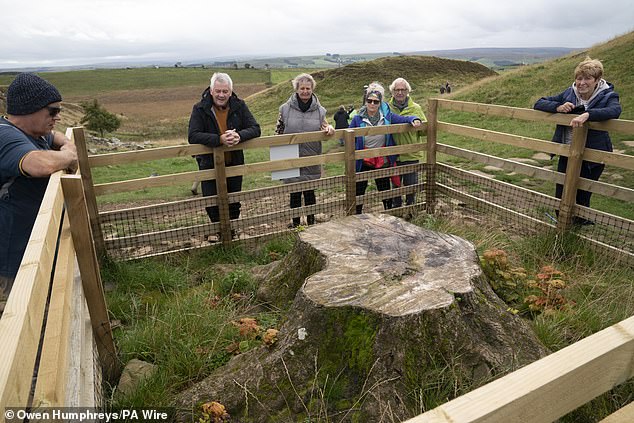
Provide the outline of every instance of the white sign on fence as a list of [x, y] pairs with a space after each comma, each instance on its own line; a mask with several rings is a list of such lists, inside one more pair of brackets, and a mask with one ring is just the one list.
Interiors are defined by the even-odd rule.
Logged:
[[[283, 160], [288, 159], [299, 158], [299, 145], [295, 144], [294, 145], [274, 146], [270, 146], [270, 161], [279, 160]], [[272, 180], [278, 180], [296, 177], [300, 176], [300, 168], [295, 168], [293, 169], [289, 169], [277, 171], [272, 171], [271, 176]]]

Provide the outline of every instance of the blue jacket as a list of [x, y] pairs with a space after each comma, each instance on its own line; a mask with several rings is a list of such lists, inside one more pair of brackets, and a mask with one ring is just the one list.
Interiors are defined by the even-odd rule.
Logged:
[[[599, 93], [587, 106], [586, 110], [589, 114], [589, 121], [603, 121], [611, 119], [617, 119], [621, 113], [621, 106], [619, 102], [619, 95], [614, 90], [614, 86], [608, 82], [609, 88]], [[543, 97], [537, 101], [533, 107], [537, 110], [553, 113], [557, 112], [556, 108], [566, 102], [570, 102], [576, 105], [577, 99], [572, 87], [569, 87], [563, 92], [555, 96], [547, 97]], [[607, 131], [589, 129], [586, 142], [586, 147], [609, 152], [613, 151], [611, 140]], [[552, 139], [554, 142], [563, 143], [565, 126], [558, 124]]]
[[[411, 123], [415, 120], [420, 120], [420, 118], [416, 116], [402, 116], [392, 113], [387, 102], [382, 102], [380, 110], [384, 117], [384, 125], [407, 123]], [[350, 128], [365, 127], [366, 125], [361, 115], [356, 114], [353, 118], [349, 126]], [[365, 149], [365, 145], [364, 136], [355, 137], [355, 150], [360, 150]], [[385, 134], [386, 140], [385, 146], [389, 147], [396, 145], [392, 134]], [[397, 154], [388, 156], [389, 165], [393, 166], [396, 164]], [[356, 160], [356, 170], [357, 172], [361, 171], [363, 160]]]

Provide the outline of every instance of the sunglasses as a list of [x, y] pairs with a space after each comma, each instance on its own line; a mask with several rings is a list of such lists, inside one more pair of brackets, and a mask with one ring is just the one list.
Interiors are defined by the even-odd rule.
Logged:
[[62, 107], [45, 106], [48, 112], [50, 117], [55, 117], [62, 111]]
[[365, 101], [369, 104], [375, 104], [377, 105], [381, 103], [381, 101], [379, 100], [368, 99]]

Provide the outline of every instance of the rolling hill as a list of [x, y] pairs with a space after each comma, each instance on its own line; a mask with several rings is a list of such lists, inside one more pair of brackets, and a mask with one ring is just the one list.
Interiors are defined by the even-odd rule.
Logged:
[[[373, 81], [380, 81], [386, 88], [396, 77], [403, 77], [409, 81], [413, 89], [412, 97], [423, 105], [428, 97], [435, 96], [441, 83], [448, 81], [456, 88], [465, 87], [479, 80], [496, 75], [494, 71], [477, 63], [424, 56], [400, 56], [376, 59], [368, 62], [356, 63], [339, 68], [319, 71], [312, 74], [317, 83], [315, 92], [331, 117], [339, 106], [352, 104], [358, 107], [362, 99], [363, 86]], [[293, 92], [290, 82], [285, 82], [248, 97], [249, 106], [263, 128], [265, 134], [271, 134], [274, 128], [279, 106], [284, 103]]]
[[601, 60], [604, 66], [604, 78], [615, 85], [615, 90], [619, 93], [623, 110], [622, 119], [634, 119], [634, 74], [631, 67], [634, 59], [634, 31], [602, 44], [555, 59], [537, 64], [523, 67], [477, 83], [460, 91], [453, 96], [456, 99], [486, 103], [530, 108], [536, 100], [545, 95], [553, 95], [562, 91], [573, 82], [575, 66], [587, 56]]

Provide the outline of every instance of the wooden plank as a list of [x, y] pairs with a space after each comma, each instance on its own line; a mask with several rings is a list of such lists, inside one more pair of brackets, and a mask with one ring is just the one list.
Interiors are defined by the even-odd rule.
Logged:
[[515, 172], [532, 177], [544, 180], [553, 181], [564, 184], [564, 174], [559, 172], [553, 171], [522, 163], [468, 150], [443, 144], [438, 144], [437, 148], [437, 152], [467, 159], [471, 161], [476, 161], [481, 163], [495, 166], [506, 170]]
[[73, 353], [70, 349], [70, 333], [74, 279], [75, 252], [73, 247], [68, 216], [64, 216], [53, 283], [49, 305], [47, 322], [37, 378], [37, 383], [33, 403], [33, 407], [65, 406], [67, 373], [69, 369], [69, 356]]
[[475, 113], [487, 116], [496, 116], [539, 122], [546, 122], [564, 125], [569, 125], [571, 119], [569, 115], [557, 113], [548, 113], [531, 109], [520, 108], [507, 106], [470, 102], [442, 99], [436, 99], [441, 109]]
[[98, 258], [104, 255], [103, 235], [98, 220], [98, 210], [94, 188], [94, 184], [88, 158], [88, 151], [84, 131], [82, 127], [77, 127], [73, 128], [68, 128], [66, 132], [68, 137], [73, 140], [77, 150], [79, 169], [84, 190], [86, 197], [87, 210], [96, 250]]
[[584, 150], [583, 160], [606, 164], [630, 170], [634, 170], [634, 156], [616, 153], [608, 152], [588, 148]]
[[[482, 163], [499, 167], [503, 169], [520, 173], [535, 178], [563, 184], [565, 174], [525, 164], [480, 153], [443, 144], [438, 144], [437, 149], [438, 152]], [[580, 178], [577, 188], [625, 201], [634, 201], [634, 189], [627, 188], [607, 183]]]
[[599, 122], [587, 122], [587, 124], [590, 129], [594, 129], [608, 131], [613, 131], [627, 134], [631, 135], [634, 134], [634, 121], [630, 120], [620, 119], [614, 119], [616, 120], [611, 120]]
[[623, 407], [614, 413], [603, 419], [598, 423], [630, 423], [634, 422], [634, 402], [631, 403]]
[[99, 405], [95, 401], [96, 380], [98, 380], [97, 373], [99, 370], [94, 358], [99, 355], [94, 353], [96, 346], [91, 323], [91, 317], [86, 303], [84, 303], [83, 312], [83, 317], [82, 340], [80, 355], [80, 390], [78, 399], [81, 407], [95, 407]]
[[549, 207], [558, 208], [560, 200], [548, 195], [502, 181], [497, 180], [484, 177], [475, 173], [443, 164], [438, 164], [439, 172], [452, 176], [453, 175], [460, 178], [468, 177], [471, 180], [481, 181], [481, 182], [494, 187], [494, 189], [503, 191], [512, 192], [514, 196], [526, 198], [530, 198], [535, 197], [539, 198], [540, 203]]
[[437, 181], [436, 177], [437, 153], [437, 133], [439, 128], [438, 113], [439, 102], [435, 99], [429, 99], [427, 117], [428, 118], [427, 131], [426, 164], [427, 164], [426, 181], [427, 188], [425, 191], [426, 199], [425, 199], [427, 214], [434, 214], [437, 200], [436, 195], [436, 187]]
[[93, 332], [97, 342], [100, 360], [109, 381], [114, 381], [118, 375], [117, 357], [100, 275], [94, 244], [92, 239], [81, 178], [77, 175], [67, 175], [62, 178], [62, 185], [70, 222], [73, 242], [77, 256], [84, 292], [90, 313]]
[[232, 239], [230, 222], [228, 194], [226, 168], [225, 163], [225, 153], [220, 151], [221, 149], [215, 149], [214, 160], [216, 175], [215, 183], [217, 190], [217, 198], [216, 200], [218, 205], [220, 229], [223, 245], [229, 245]]
[[190, 157], [194, 155], [211, 154], [213, 150], [208, 146], [194, 144], [196, 145], [181, 145], [155, 148], [140, 150], [93, 155], [88, 157], [90, 167], [99, 167], [115, 165], [119, 165], [179, 157]]
[[419, 143], [415, 144], [388, 147], [370, 148], [362, 150], [355, 150], [355, 158], [358, 159], [368, 158], [380, 156], [386, 156], [425, 151], [426, 144]]
[[423, 414], [406, 421], [406, 423], [491, 422], [509, 422], [540, 423], [553, 421], [584, 404], [603, 393], [634, 376], [634, 367], [631, 360], [634, 355], [634, 316], [616, 324], [488, 384]]
[[[176, 157], [184, 157], [202, 154], [212, 154], [214, 148], [202, 145], [179, 145], [177, 146], [163, 147], [134, 151], [111, 153], [90, 156], [88, 162], [91, 167], [97, 167], [126, 164], [138, 162], [158, 160]], [[328, 136], [320, 131], [260, 137], [238, 145], [234, 147], [217, 147], [224, 151], [257, 149], [275, 146], [286, 145], [340, 138], [344, 138], [345, 130], [336, 130], [334, 135]], [[386, 134], [386, 128], [392, 128], [391, 133], [402, 133], [416, 131], [425, 131], [425, 122], [420, 128], [414, 128], [408, 124], [399, 124], [369, 129], [358, 128], [359, 133], [364, 135], [371, 134]]]
[[216, 171], [212, 169], [208, 170], [185, 172], [174, 174], [163, 175], [122, 181], [98, 184], [94, 186], [95, 195], [99, 196], [113, 193], [126, 192], [158, 187], [171, 186], [178, 184], [188, 184], [194, 181], [215, 179], [216, 175]]
[[572, 141], [570, 149], [570, 154], [568, 158], [561, 202], [560, 203], [559, 214], [557, 226], [560, 230], [564, 230], [570, 227], [574, 213], [578, 184], [580, 177], [582, 162], [582, 157], [584, 152], [587, 135], [587, 125], [582, 127], [573, 129]]
[[497, 143], [559, 155], [568, 156], [569, 149], [568, 145], [521, 136], [483, 129], [475, 128], [467, 126], [443, 122], [438, 122], [438, 130], [440, 131], [454, 134], [473, 138], [484, 141]]
[[71, 329], [69, 342], [71, 351], [74, 353], [69, 355], [69, 366], [66, 378], [66, 383], [65, 406], [70, 407], [79, 407], [81, 404], [81, 376], [81, 349], [82, 341], [85, 335], [83, 332], [84, 322], [84, 313], [87, 308], [84, 296], [81, 278], [76, 259], [75, 260], [75, 269], [73, 281], [73, 295], [71, 299], [71, 318], [70, 316]]
[[[49, 184], [46, 191], [10, 295], [0, 322], [0, 396], [0, 409], [10, 406], [22, 407], [26, 406], [30, 391], [35, 360], [38, 349], [45, 306], [49, 289], [63, 204], [63, 198], [59, 183], [60, 171], [50, 177]], [[5, 417], [0, 413], [0, 420]]]

